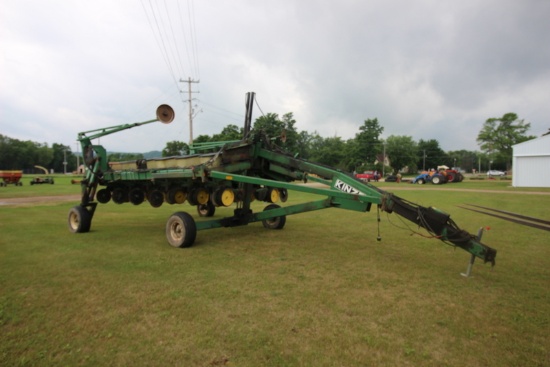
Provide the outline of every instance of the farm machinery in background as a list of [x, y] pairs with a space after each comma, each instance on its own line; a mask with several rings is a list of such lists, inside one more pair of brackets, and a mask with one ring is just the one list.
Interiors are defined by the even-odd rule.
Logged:
[[10, 184], [12, 184], [16, 186], [22, 186], [23, 184], [20, 180], [22, 176], [23, 171], [21, 170], [0, 170], [0, 187], [4, 187]]
[[[54, 184], [54, 178], [50, 176], [45, 176], [47, 177], [35, 177], [31, 180], [30, 184], [32, 185], [39, 184]], [[34, 167], [43, 171], [45, 173], [44, 174], [48, 175], [48, 170], [44, 167], [37, 165], [34, 166]]]
[[[422, 227], [435, 238], [471, 253], [467, 276], [476, 257], [495, 265], [496, 250], [481, 243], [482, 230], [475, 236], [459, 228], [448, 214], [432, 207], [422, 207], [360, 180], [345, 172], [297, 158], [274, 144], [272, 137], [267, 136], [263, 130], [252, 130], [251, 125], [254, 93], [247, 93], [244, 135], [240, 141], [212, 143], [206, 145], [210, 153], [202, 151], [200, 145], [191, 147], [197, 154], [182, 156], [124, 162], [108, 162], [105, 147], [92, 144], [93, 139], [156, 121], [169, 124], [174, 118], [174, 111], [167, 105], [158, 106], [156, 119], [137, 123], [116, 126], [79, 133], [78, 137], [85, 155], [86, 173], [81, 183], [82, 195], [80, 204], [70, 209], [68, 216], [68, 229], [75, 234], [89, 232], [98, 204], [112, 201], [117, 204], [130, 203], [137, 206], [147, 201], [153, 208], [166, 204], [180, 206], [186, 202], [197, 210], [199, 218], [195, 219], [192, 215], [180, 209], [169, 217], [165, 226], [165, 237], [172, 247], [191, 247], [195, 241], [198, 231], [216, 228], [242, 226], [261, 221], [266, 229], [279, 230], [285, 226], [287, 216], [316, 210], [336, 208], [368, 213], [374, 204], [380, 221], [380, 212], [394, 213]], [[290, 190], [320, 195], [321, 199], [305, 203], [282, 206], [276, 202], [285, 203]], [[235, 206], [232, 217], [213, 218], [217, 207], [226, 207]], [[250, 204], [256, 200], [267, 203], [264, 210], [255, 212]], [[318, 185], [305, 185], [313, 181]]]
[[441, 184], [455, 182], [463, 182], [464, 176], [458, 170], [452, 169], [446, 166], [442, 165], [437, 167], [437, 171], [433, 170], [429, 171], [424, 171], [410, 182], [416, 184], [420, 184], [431, 183], [436, 185]]

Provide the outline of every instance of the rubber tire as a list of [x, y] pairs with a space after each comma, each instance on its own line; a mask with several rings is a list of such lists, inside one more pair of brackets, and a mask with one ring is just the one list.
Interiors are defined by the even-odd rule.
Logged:
[[288, 199], [288, 190], [284, 188], [278, 190], [280, 190], [280, 198], [281, 202], [285, 203]]
[[182, 188], [176, 187], [175, 188], [171, 188], [168, 192], [167, 197], [167, 202], [170, 204], [183, 204], [187, 198], [187, 194]]
[[437, 185], [443, 183], [441, 182], [442, 180], [440, 176], [434, 176], [436, 175], [432, 176], [432, 181], [431, 179], [432, 184], [433, 184]]
[[200, 217], [212, 217], [215, 213], [216, 208], [214, 204], [209, 201], [205, 204], [200, 204], [196, 205], [197, 211]]
[[423, 179], [419, 179], [415, 182], [420, 185], [421, 185], [425, 183], [425, 180]]
[[457, 181], [457, 177], [455, 173], [453, 172], [448, 172], [446, 175], [447, 181], [449, 182], [453, 182]]
[[85, 207], [79, 206], [74, 206], [69, 212], [68, 218], [68, 222], [69, 230], [73, 233], [84, 233], [89, 232], [91, 224], [92, 217], [89, 212]]
[[[270, 229], [275, 229], [279, 230], [283, 228], [285, 226], [286, 222], [286, 216], [284, 215], [282, 216], [276, 217], [268, 219], [262, 220], [262, 223], [265, 228]], [[264, 208], [264, 211], [280, 208], [280, 206], [275, 204], [270, 204]]]
[[111, 192], [107, 189], [101, 189], [97, 192], [96, 197], [98, 202], [104, 204], [108, 203], [111, 199]]
[[140, 188], [134, 188], [130, 190], [129, 195], [129, 201], [134, 205], [139, 205], [144, 202], [145, 198], [145, 194], [143, 190]]
[[118, 187], [118, 188], [113, 189], [112, 194], [111, 192], [111, 197], [114, 203], [118, 204], [122, 204], [128, 201], [128, 192], [126, 189]]
[[170, 216], [166, 224], [165, 233], [169, 244], [173, 247], [180, 248], [184, 248], [192, 246], [196, 238], [197, 231], [195, 222], [192, 216], [185, 212], [176, 212]]
[[158, 190], [153, 190], [149, 193], [148, 198], [148, 200], [151, 206], [155, 208], [161, 207], [164, 201], [164, 194], [162, 191]]

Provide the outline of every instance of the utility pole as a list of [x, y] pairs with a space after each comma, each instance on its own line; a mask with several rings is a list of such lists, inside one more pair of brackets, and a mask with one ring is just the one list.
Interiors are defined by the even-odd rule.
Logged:
[[80, 164], [79, 161], [79, 147], [78, 149], [79, 144], [78, 141], [76, 144], [76, 150], [77, 154], [76, 155], [77, 161], [77, 165], [76, 170], [79, 171]]
[[[180, 82], [189, 84], [188, 85], [188, 92], [189, 96], [188, 100], [189, 104], [189, 127], [190, 135], [189, 144], [191, 145], [193, 142], [193, 113], [192, 102], [193, 98], [192, 97], [192, 93], [193, 93], [191, 84], [194, 83], [198, 83], [201, 81], [199, 80], [192, 80], [189, 76], [188, 80], [186, 80], [180, 79]], [[196, 91], [195, 93], [201, 93], [197, 91]]]
[[385, 179], [385, 171], [386, 155], [386, 144], [387, 143], [383, 142], [383, 176]]
[[423, 171], [425, 171], [425, 165], [426, 155], [425, 150], [423, 150]]

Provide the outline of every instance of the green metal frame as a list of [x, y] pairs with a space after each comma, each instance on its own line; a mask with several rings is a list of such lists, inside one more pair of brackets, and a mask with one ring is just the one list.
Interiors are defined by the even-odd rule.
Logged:
[[[213, 164], [214, 160], [193, 166], [156, 169], [141, 168], [137, 164], [135, 169], [114, 170], [109, 167], [105, 149], [99, 145], [92, 145], [91, 140], [103, 136], [156, 121], [150, 120], [143, 122], [87, 131], [78, 135], [84, 152], [92, 146], [98, 157], [92, 165], [87, 165], [86, 177], [82, 182], [82, 198], [80, 206], [87, 209], [83, 219], [87, 221], [83, 231], [88, 231], [97, 206], [95, 198], [98, 185], [112, 191], [118, 188], [128, 193], [132, 188], [148, 192], [155, 190], [167, 194], [173, 187], [188, 190], [203, 188], [211, 192], [221, 188], [230, 188], [243, 193], [243, 198], [238, 202], [233, 216], [197, 221], [194, 225], [197, 231], [216, 228], [237, 226], [317, 210], [336, 208], [361, 212], [369, 212], [373, 204], [380, 210], [399, 215], [424, 228], [435, 237], [469, 252], [473, 258], [477, 257], [494, 265], [496, 254], [495, 250], [481, 243], [481, 235], [475, 236], [463, 231], [451, 220], [449, 215], [434, 208], [425, 208], [409, 202], [374, 186], [356, 179], [348, 173], [294, 157], [273, 144], [263, 131], [245, 131], [245, 139], [238, 141], [195, 144], [193, 150], [218, 150], [215, 157], [221, 159], [222, 164]], [[296, 191], [320, 195], [324, 199], [282, 207], [275, 207], [256, 213], [251, 210], [251, 197], [257, 190], [266, 188]], [[319, 182], [323, 187], [305, 185], [299, 182]], [[73, 210], [72, 215], [82, 213]]]

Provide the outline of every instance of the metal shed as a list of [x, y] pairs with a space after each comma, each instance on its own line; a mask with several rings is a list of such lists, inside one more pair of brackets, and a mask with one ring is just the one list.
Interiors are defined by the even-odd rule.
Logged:
[[512, 185], [515, 187], [550, 187], [550, 134], [539, 138], [533, 139], [513, 146], [513, 176]]

